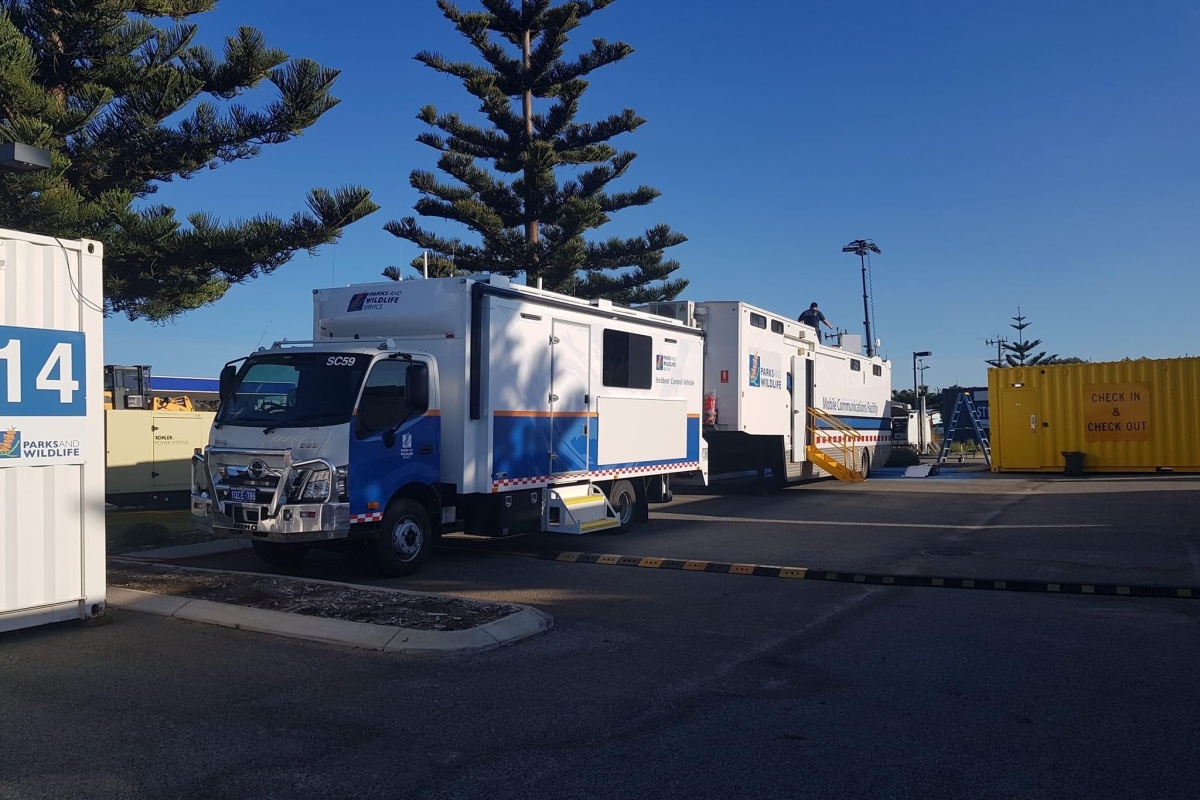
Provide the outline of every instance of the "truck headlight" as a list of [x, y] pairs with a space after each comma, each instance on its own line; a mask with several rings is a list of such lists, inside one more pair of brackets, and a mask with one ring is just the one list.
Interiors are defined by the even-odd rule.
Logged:
[[289, 498], [293, 501], [326, 501], [330, 499], [330, 491], [331, 475], [328, 469], [305, 470], [298, 474], [289, 493]]
[[211, 489], [207, 465], [204, 460], [197, 458], [192, 460], [192, 492], [197, 495], [207, 497], [210, 495]]
[[301, 497], [302, 500], [327, 500], [330, 496], [330, 471], [322, 469], [311, 472], [308, 480], [305, 484]]

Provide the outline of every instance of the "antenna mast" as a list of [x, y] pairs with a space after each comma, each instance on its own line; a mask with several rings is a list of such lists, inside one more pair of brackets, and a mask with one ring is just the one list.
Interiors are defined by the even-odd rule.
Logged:
[[859, 255], [862, 273], [864, 312], [864, 323], [867, 341], [867, 357], [875, 356], [875, 344], [872, 332], [867, 289], [866, 265], [865, 258], [868, 252], [881, 254], [880, 248], [871, 240], [860, 240], [853, 241], [842, 248], [842, 252]]

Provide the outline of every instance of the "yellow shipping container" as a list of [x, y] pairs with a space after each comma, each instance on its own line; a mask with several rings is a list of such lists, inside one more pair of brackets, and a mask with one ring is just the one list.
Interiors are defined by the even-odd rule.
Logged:
[[988, 374], [993, 471], [1062, 471], [1067, 462], [1063, 452], [1083, 453], [1083, 472], [1108, 472], [1200, 471], [1200, 357], [989, 369]]

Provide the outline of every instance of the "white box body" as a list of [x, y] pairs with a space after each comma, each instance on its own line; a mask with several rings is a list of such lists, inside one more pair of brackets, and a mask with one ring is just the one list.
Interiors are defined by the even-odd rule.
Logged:
[[[460, 494], [471, 495], [642, 475], [704, 472], [706, 455], [700, 430], [703, 333], [687, 324], [597, 301], [586, 301], [514, 284], [497, 275], [485, 280], [448, 278], [314, 290], [314, 339], [391, 337], [402, 350], [427, 353], [437, 359], [441, 423], [441, 480], [456, 484]], [[640, 370], [641, 386], [612, 386], [614, 338], [636, 342], [638, 364], [649, 363], [649, 381]]]
[[97, 242], [64, 240], [0, 229], [0, 532], [0, 632], [52, 622], [101, 616], [105, 610], [105, 457], [103, 393], [103, 324], [102, 245]]
[[840, 462], [846, 459], [845, 437], [819, 418], [814, 422], [807, 410], [813, 406], [837, 418], [840, 424], [854, 428], [858, 438], [854, 445], [858, 463], [845, 465], [860, 468], [864, 451], [873, 465], [882, 466], [891, 450], [891, 362], [877, 356], [870, 358], [860, 353], [861, 336], [842, 334], [840, 347], [819, 344], [811, 326], [739, 301], [678, 302], [653, 304], [655, 313], [674, 318], [692, 318], [705, 331], [706, 349], [704, 362], [705, 436], [710, 446], [711, 470], [718, 472], [761, 466], [786, 469], [789, 477], [819, 477], [828, 474], [814, 464], [803, 468], [809, 444]]

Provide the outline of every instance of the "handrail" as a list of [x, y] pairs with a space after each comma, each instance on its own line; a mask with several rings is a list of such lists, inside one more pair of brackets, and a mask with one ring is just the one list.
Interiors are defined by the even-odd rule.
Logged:
[[841, 433], [840, 441], [833, 443], [841, 452], [843, 457], [842, 464], [850, 470], [858, 470], [857, 443], [864, 440], [864, 436], [851, 426], [834, 416], [818, 408], [810, 406], [808, 410], [811, 423], [809, 429], [813, 436], [814, 443], [821, 430], [817, 425], [818, 420], [825, 422], [831, 428]]

